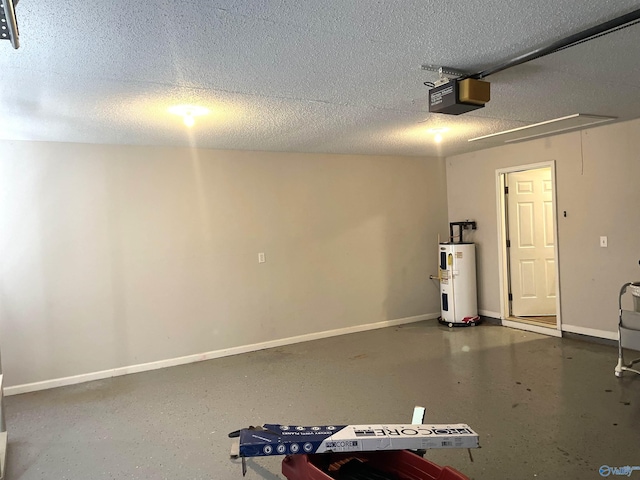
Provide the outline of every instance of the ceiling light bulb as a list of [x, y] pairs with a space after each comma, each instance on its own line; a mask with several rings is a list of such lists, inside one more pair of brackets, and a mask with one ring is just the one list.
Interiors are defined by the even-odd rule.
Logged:
[[434, 136], [434, 141], [437, 143], [441, 143], [443, 139], [442, 135], [439, 133]]
[[184, 124], [188, 127], [192, 127], [195, 123], [195, 117], [209, 114], [209, 110], [205, 107], [190, 105], [176, 105], [178, 106], [173, 106], [168, 109], [170, 113], [181, 116], [183, 119]]
[[193, 127], [194, 123], [195, 125], [195, 121], [194, 116], [186, 114], [188, 115], [184, 115], [183, 119], [184, 123], [187, 127]]

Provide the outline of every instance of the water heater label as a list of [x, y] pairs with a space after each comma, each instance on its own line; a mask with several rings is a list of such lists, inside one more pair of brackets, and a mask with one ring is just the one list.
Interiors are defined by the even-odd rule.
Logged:
[[456, 252], [456, 258], [463, 258], [463, 252], [459, 251], [460, 252]]

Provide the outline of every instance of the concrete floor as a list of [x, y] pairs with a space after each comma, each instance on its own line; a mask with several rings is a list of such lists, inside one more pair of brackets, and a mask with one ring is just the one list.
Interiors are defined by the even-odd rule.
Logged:
[[[640, 377], [629, 374], [618, 380], [613, 374], [617, 354], [615, 348], [571, 339], [559, 339], [486, 324], [478, 327], [449, 329], [431, 321], [360, 333], [73, 386], [5, 398], [9, 436], [7, 480], [58, 479], [241, 479], [240, 463], [230, 461], [227, 433], [242, 427], [267, 423], [312, 424], [409, 423], [414, 405], [427, 406], [427, 423], [467, 423], [480, 434], [481, 449], [473, 451], [473, 463], [466, 450], [431, 450], [426, 457], [441, 465], [451, 465], [474, 479], [601, 479], [597, 469], [604, 464], [611, 466], [640, 465]], [[280, 456], [249, 461], [247, 479], [281, 479]]]

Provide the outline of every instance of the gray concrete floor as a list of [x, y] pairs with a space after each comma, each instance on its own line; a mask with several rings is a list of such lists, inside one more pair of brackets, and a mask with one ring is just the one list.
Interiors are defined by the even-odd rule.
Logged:
[[[7, 479], [241, 479], [240, 463], [230, 461], [227, 433], [242, 427], [267, 423], [312, 424], [409, 423], [414, 405], [427, 406], [427, 423], [467, 423], [480, 434], [481, 449], [473, 451], [473, 463], [466, 450], [431, 450], [426, 457], [441, 465], [450, 465], [474, 479], [597, 479], [599, 466], [640, 465], [640, 377], [629, 374], [618, 380], [613, 373], [617, 355], [615, 348], [571, 339], [559, 339], [491, 325], [452, 330], [431, 321], [360, 333], [73, 386], [8, 397], [5, 403], [9, 435]], [[280, 457], [250, 460], [246, 479], [280, 479]]]

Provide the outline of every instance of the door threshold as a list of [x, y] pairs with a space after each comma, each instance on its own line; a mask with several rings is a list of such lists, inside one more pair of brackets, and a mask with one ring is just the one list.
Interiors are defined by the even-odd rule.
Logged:
[[555, 321], [552, 323], [537, 320], [530, 318], [525, 317], [509, 316], [508, 320], [516, 322], [520, 322], [526, 324], [539, 326], [545, 328], [557, 329], [557, 325]]
[[528, 331], [545, 335], [558, 337], [562, 337], [561, 331], [548, 324], [542, 324], [525, 320], [515, 317], [509, 317], [502, 320], [502, 325], [511, 328]]

